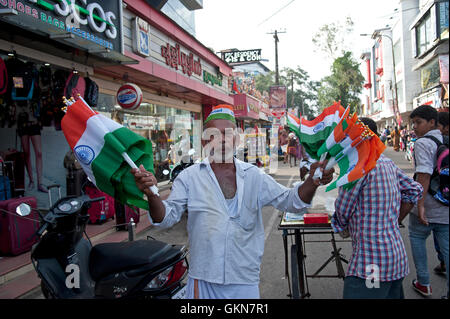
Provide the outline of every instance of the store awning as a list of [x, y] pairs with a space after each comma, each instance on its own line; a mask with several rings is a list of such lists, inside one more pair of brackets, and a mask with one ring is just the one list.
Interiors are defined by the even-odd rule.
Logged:
[[244, 93], [240, 93], [242, 94], [237, 94], [233, 96], [234, 100], [234, 111], [236, 118], [241, 119], [257, 120], [260, 118], [260, 114], [259, 101], [252, 97]]

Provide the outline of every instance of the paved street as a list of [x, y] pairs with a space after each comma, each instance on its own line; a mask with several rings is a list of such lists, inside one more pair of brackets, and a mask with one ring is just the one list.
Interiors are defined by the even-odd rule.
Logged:
[[[262, 211], [266, 237], [265, 250], [262, 262], [260, 290], [261, 298], [282, 299], [288, 298], [288, 283], [285, 277], [282, 232], [277, 227], [280, 221], [280, 212], [270, 207], [266, 207]], [[338, 278], [309, 278], [308, 286], [312, 299], [338, 299], [342, 298], [343, 280]], [[169, 229], [158, 229], [153, 227], [139, 234], [136, 239], [145, 239], [149, 236], [162, 241], [173, 244], [187, 244], [186, 222], [187, 218], [185, 214], [179, 223]], [[305, 249], [307, 274], [313, 274], [331, 255], [332, 247], [330, 242], [307, 242]], [[433, 298], [439, 298], [445, 294], [445, 277], [438, 276], [431, 271], [438, 264], [431, 236], [427, 241], [428, 253], [428, 260], [433, 291]], [[406, 227], [401, 230], [409, 258], [410, 272], [404, 282], [404, 291], [406, 299], [420, 299], [424, 298], [411, 289], [411, 282], [415, 277], [415, 271], [408, 236], [408, 217], [404, 223]], [[332, 212], [337, 193], [336, 189], [327, 193], [324, 186], [319, 188], [313, 203], [313, 208]], [[291, 186], [298, 178], [298, 169], [280, 163], [279, 169], [274, 178], [283, 185]], [[413, 172], [411, 164], [404, 159], [404, 153], [396, 153], [389, 147], [384, 153], [408, 174], [412, 176]], [[338, 242], [338, 246], [341, 250], [342, 255], [348, 260], [351, 254], [351, 245], [350, 241]], [[337, 275], [335, 263], [331, 262], [319, 275]], [[305, 239], [311, 241], [329, 240], [331, 235], [307, 235]], [[35, 293], [27, 298], [43, 298], [39, 290]], [[341, 240], [338, 235], [336, 239]], [[291, 240], [287, 243], [291, 245]], [[346, 263], [343, 268], [346, 269]]]
[[[268, 298], [279, 299], [288, 298], [288, 285], [285, 275], [282, 233], [277, 227], [280, 221], [280, 212], [270, 207], [266, 207], [262, 210], [266, 237], [265, 250], [262, 262], [260, 290], [261, 298]], [[343, 280], [338, 278], [309, 278], [308, 283], [311, 299], [338, 299], [342, 298]], [[187, 244], [186, 216], [183, 216], [179, 224], [170, 229], [164, 230], [152, 228], [141, 234], [138, 238], [145, 238], [149, 235], [156, 239], [175, 244]], [[332, 247], [330, 242], [306, 243], [306, 262], [307, 274], [313, 274], [331, 255]], [[439, 298], [445, 294], [445, 278], [434, 274], [431, 270], [438, 264], [431, 236], [427, 241], [428, 253], [428, 260], [433, 291], [433, 298]], [[424, 298], [411, 289], [411, 282], [415, 277], [415, 269], [413, 264], [408, 235], [408, 217], [404, 223], [406, 227], [401, 230], [409, 258], [410, 272], [404, 282], [405, 298], [410, 299], [420, 299]], [[325, 185], [319, 188], [313, 203], [313, 207], [327, 211], [333, 210], [333, 204], [337, 194], [336, 190], [325, 193]], [[279, 169], [273, 177], [283, 185], [291, 186], [298, 178], [298, 169], [290, 167], [280, 162]], [[395, 163], [409, 175], [413, 175], [413, 167], [404, 158], [404, 152], [394, 152], [390, 146], [384, 154], [394, 160]], [[338, 242], [338, 248], [342, 248], [341, 252], [348, 261], [351, 254], [351, 242]], [[333, 275], [337, 274], [335, 263], [331, 262], [321, 273], [321, 275]], [[330, 240], [330, 235], [308, 235], [305, 239], [309, 241]], [[340, 240], [339, 235], [335, 238]], [[346, 269], [346, 263], [343, 268]]]

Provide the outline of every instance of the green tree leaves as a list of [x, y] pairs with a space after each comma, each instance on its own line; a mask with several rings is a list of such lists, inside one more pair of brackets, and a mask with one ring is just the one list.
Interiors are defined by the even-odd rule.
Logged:
[[321, 85], [318, 89], [318, 103], [321, 110], [330, 105], [335, 101], [341, 101], [341, 104], [346, 108], [349, 104], [353, 113], [358, 110], [361, 102], [359, 96], [362, 90], [364, 78], [359, 69], [359, 64], [354, 59], [351, 52], [346, 51], [342, 56], [335, 59], [331, 68], [332, 75], [323, 78]]

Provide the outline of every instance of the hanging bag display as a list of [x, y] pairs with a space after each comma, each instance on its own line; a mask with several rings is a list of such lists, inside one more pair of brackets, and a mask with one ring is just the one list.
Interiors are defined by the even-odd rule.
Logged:
[[96, 107], [98, 103], [98, 96], [99, 90], [98, 86], [93, 80], [88, 77], [85, 77], [86, 87], [85, 95], [84, 98], [88, 105], [92, 107]]
[[0, 56], [0, 95], [2, 95], [6, 93], [7, 92], [8, 84], [8, 74], [7, 70], [6, 65], [3, 59]]

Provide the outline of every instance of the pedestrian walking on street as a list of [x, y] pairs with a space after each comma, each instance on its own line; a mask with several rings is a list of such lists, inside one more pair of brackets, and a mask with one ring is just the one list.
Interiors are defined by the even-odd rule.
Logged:
[[394, 130], [393, 130], [391, 134], [394, 149], [397, 153], [400, 149], [400, 133], [397, 126], [396, 126]]
[[[395, 165], [393, 161], [381, 154], [374, 169], [358, 181], [354, 187], [347, 191], [341, 187], [335, 202], [335, 210], [331, 224], [334, 232], [340, 233], [342, 237], [351, 237], [353, 250], [344, 282], [343, 299], [404, 299], [402, 282], [409, 272], [408, 261], [406, 252], [399, 228], [399, 224], [414, 206], [421, 196], [423, 190], [420, 184], [414, 181]], [[373, 120], [366, 118], [359, 119], [378, 135], [376, 124]], [[367, 281], [373, 282], [373, 286], [368, 286]]]
[[[443, 137], [443, 143], [449, 146], [449, 112], [438, 112], [438, 127]], [[439, 262], [439, 264], [433, 269], [436, 274], [446, 276], [446, 267], [443, 256], [440, 250], [439, 243], [437, 238], [435, 232], [433, 232], [433, 240], [435, 248]]]
[[408, 139], [408, 133], [406, 127], [402, 127], [400, 132], [402, 145], [401, 146], [401, 150], [405, 152], [407, 147]]
[[289, 135], [288, 144], [288, 154], [290, 167], [292, 167], [292, 159], [294, 159], [294, 167], [296, 167], [297, 158], [298, 156], [297, 152], [298, 144], [298, 140], [294, 133], [291, 132]]
[[[195, 164], [182, 171], [174, 181], [169, 197], [163, 201], [148, 189], [157, 182], [153, 175], [142, 167], [140, 171], [132, 169], [137, 186], [148, 196], [150, 219], [153, 225], [162, 228], [170, 227], [179, 221], [184, 212], [188, 211], [187, 229], [189, 238], [190, 256], [190, 266], [187, 287], [187, 298], [209, 298], [236, 299], [259, 298], [259, 281], [261, 261], [264, 250], [264, 228], [261, 211], [264, 206], [272, 206], [281, 211], [296, 213], [304, 213], [306, 208], [311, 206], [312, 199], [319, 185], [331, 182], [334, 169], [323, 171], [323, 177], [319, 180], [311, 179], [316, 169], [324, 169], [326, 162], [317, 162], [311, 165], [311, 172], [306, 181], [291, 188], [283, 186], [253, 165], [241, 161], [233, 157], [237, 137], [233, 108], [227, 105], [220, 105], [215, 107], [204, 123], [207, 130], [205, 136], [211, 136], [208, 132], [214, 132], [209, 140], [201, 140], [207, 156], [201, 163]], [[225, 136], [229, 136], [228, 130], [234, 133], [232, 142]]]
[[437, 145], [436, 140], [442, 143], [443, 139], [441, 132], [437, 129], [438, 117], [438, 113], [436, 109], [428, 105], [421, 105], [410, 114], [413, 124], [414, 131], [418, 138], [415, 143], [414, 150], [415, 174], [415, 180], [423, 186], [424, 192], [422, 198], [410, 215], [409, 222], [409, 236], [417, 275], [417, 279], [412, 284], [414, 289], [424, 296], [432, 296], [432, 289], [430, 283], [427, 259], [426, 240], [432, 232], [436, 237], [440, 252], [444, 261], [446, 267], [447, 287], [447, 299], [448, 297], [448, 286], [449, 272], [448, 268], [449, 230], [449, 217], [448, 206], [446, 206], [429, 194], [430, 182], [432, 176], [437, 162]]

